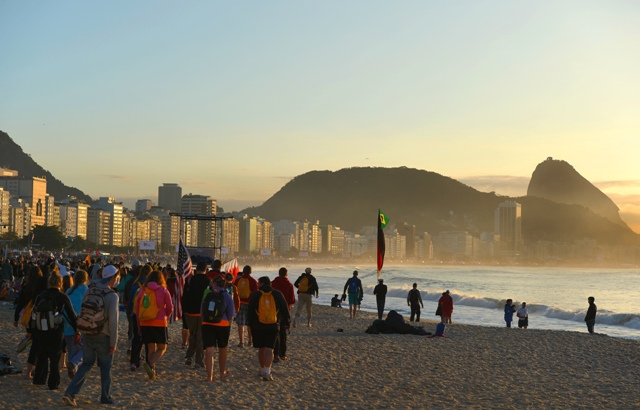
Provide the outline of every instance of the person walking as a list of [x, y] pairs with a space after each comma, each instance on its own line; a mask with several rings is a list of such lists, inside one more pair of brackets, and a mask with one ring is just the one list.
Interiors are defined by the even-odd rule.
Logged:
[[408, 292], [407, 301], [408, 304], [411, 308], [410, 321], [414, 321], [414, 317], [416, 322], [420, 322], [420, 309], [424, 307], [420, 292], [417, 288], [417, 283], [413, 283], [413, 288]]
[[273, 349], [281, 326], [289, 327], [290, 316], [287, 302], [281, 292], [272, 288], [270, 280], [266, 275], [258, 279], [259, 291], [253, 293], [248, 304], [248, 323], [252, 330], [253, 338], [253, 346], [258, 349], [258, 357], [260, 368], [260, 376], [264, 381], [274, 380], [271, 372], [271, 368], [273, 361]]
[[196, 366], [204, 367], [203, 354], [203, 345], [202, 328], [201, 305], [205, 290], [211, 285], [211, 279], [206, 275], [207, 267], [206, 262], [201, 261], [196, 264], [196, 273], [187, 278], [181, 302], [183, 315], [189, 333], [188, 346], [185, 355], [185, 366], [193, 366], [194, 354]]
[[206, 289], [203, 296], [201, 305], [202, 319], [202, 345], [205, 350], [205, 364], [208, 382], [213, 382], [214, 364], [214, 349], [218, 348], [218, 358], [220, 379], [223, 380], [230, 376], [226, 366], [227, 360], [227, 353], [230, 334], [231, 323], [235, 315], [235, 309], [232, 297], [224, 287], [226, 283], [225, 277], [221, 275], [216, 275], [212, 281], [212, 286]]
[[306, 306], [307, 318], [307, 326], [311, 328], [312, 308], [312, 296], [319, 297], [319, 289], [316, 278], [311, 273], [313, 268], [307, 267], [304, 273], [300, 275], [298, 279], [295, 281], [294, 285], [298, 290], [298, 301], [293, 322], [293, 327], [295, 328], [299, 317], [303, 307]]
[[[293, 285], [288, 278], [288, 271], [285, 267], [279, 268], [278, 276], [272, 281], [271, 286], [282, 293], [286, 301], [289, 312], [291, 311], [296, 301], [295, 294], [295, 290]], [[288, 327], [280, 323], [279, 332], [274, 349], [274, 364], [282, 360], [287, 360], [286, 352], [287, 348], [287, 337]]]
[[513, 303], [512, 299], [507, 299], [504, 308], [504, 319], [506, 323], [506, 328], [511, 328], [511, 324], [513, 320], [513, 315], [516, 311], [516, 307], [513, 304]]
[[[119, 299], [117, 293], [112, 290], [118, 283], [117, 268], [109, 264], [102, 271], [102, 278], [91, 284], [83, 299], [83, 303], [91, 297], [99, 297], [102, 302], [102, 310], [94, 312], [94, 317], [102, 317], [104, 322], [92, 332], [85, 331], [83, 335], [83, 360], [76, 373], [66, 390], [63, 401], [67, 406], [77, 406], [75, 396], [80, 392], [89, 372], [97, 360], [100, 368], [101, 384], [101, 391], [100, 404], [117, 404], [111, 396], [111, 383], [113, 356], [116, 350], [118, 337]], [[82, 308], [78, 319], [82, 322], [85, 312]]]
[[516, 314], [519, 320], [518, 321], [518, 328], [528, 329], [528, 311], [526, 307], [527, 306], [526, 302], [523, 302], [521, 306], [522, 307], [517, 310]]
[[36, 323], [32, 324], [34, 342], [38, 344], [39, 348], [33, 381], [33, 385], [44, 385], [47, 381], [48, 389], [53, 390], [58, 389], [60, 384], [60, 378], [59, 365], [62, 353], [64, 336], [64, 317], [68, 320], [74, 332], [77, 333], [76, 315], [67, 295], [62, 292], [62, 277], [57, 273], [52, 273], [48, 280], [48, 289], [35, 298], [32, 319]]
[[[66, 365], [69, 379], [73, 379], [77, 368], [82, 361], [83, 355], [82, 339], [76, 336], [77, 332], [73, 327], [70, 321], [65, 317], [64, 328], [64, 337], [67, 348], [67, 356]], [[82, 301], [87, 290], [88, 274], [86, 271], [79, 269], [74, 274], [74, 285], [65, 292], [70, 300], [75, 313], [78, 315], [81, 309]]]
[[381, 277], [378, 281], [379, 282], [375, 287], [373, 293], [376, 297], [376, 301], [378, 313], [378, 320], [382, 320], [385, 305], [387, 290], [387, 285], [384, 285], [384, 281]]
[[[258, 282], [251, 276], [252, 272], [251, 266], [247, 265], [243, 267], [242, 275], [236, 279], [235, 285], [238, 291], [241, 303], [240, 308], [236, 317], [236, 321], [238, 328], [239, 344], [237, 346], [241, 348], [245, 345], [244, 340], [244, 327], [248, 325], [248, 306], [249, 300], [252, 294], [258, 290]], [[251, 328], [247, 327], [248, 339], [248, 344], [252, 344], [252, 337]]]
[[454, 302], [449, 290], [446, 290], [439, 300], [438, 303], [441, 308], [441, 319], [442, 323], [448, 324], [452, 324], [452, 314], [454, 307]]
[[355, 318], [358, 308], [359, 304], [359, 300], [363, 292], [361, 280], [358, 277], [358, 270], [353, 270], [353, 276], [346, 281], [343, 291], [343, 295], [348, 292], [349, 308], [350, 318]]
[[142, 338], [142, 342], [146, 347], [147, 356], [143, 366], [150, 380], [157, 378], [156, 365], [166, 352], [167, 344], [167, 330], [168, 318], [171, 314], [173, 310], [173, 306], [171, 297], [166, 287], [166, 282], [163, 274], [159, 270], [155, 270], [150, 273], [136, 298], [134, 307]]
[[584, 320], [585, 320], [589, 334], [594, 334], [594, 328], [597, 310], [597, 306], [595, 304], [595, 298], [591, 295], [588, 299], [589, 306]]

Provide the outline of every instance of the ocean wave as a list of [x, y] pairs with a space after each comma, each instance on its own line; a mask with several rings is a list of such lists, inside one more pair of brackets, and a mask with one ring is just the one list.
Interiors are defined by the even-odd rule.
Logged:
[[[539, 315], [554, 319], [579, 322], [583, 322], [586, 313], [586, 309], [577, 311], [568, 311], [541, 304], [528, 304], [527, 308], [530, 315]], [[454, 305], [466, 306], [479, 308], [494, 309], [502, 311], [506, 302], [505, 299], [486, 298], [480, 296], [459, 294], [452, 290], [451, 295], [454, 301]], [[600, 310], [597, 315], [596, 322], [598, 324], [627, 327], [633, 329], [640, 329], [640, 315], [627, 313], [612, 313], [605, 310]], [[406, 298], [411, 286], [405, 285], [401, 287], [388, 287], [387, 297], [402, 298]], [[423, 301], [437, 302], [442, 295], [442, 292], [434, 292], [420, 291]], [[372, 293], [374, 286], [365, 286], [365, 293]], [[514, 300], [514, 306], [519, 307], [522, 302]]]

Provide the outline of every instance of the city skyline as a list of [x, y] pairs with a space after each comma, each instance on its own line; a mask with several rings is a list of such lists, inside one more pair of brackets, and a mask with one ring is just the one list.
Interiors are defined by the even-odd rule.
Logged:
[[184, 192], [211, 196], [228, 212], [263, 203], [293, 177], [314, 170], [335, 170], [357, 166], [390, 167], [404, 166], [441, 173], [480, 190], [522, 197], [535, 166], [549, 156], [566, 161], [618, 204], [624, 221], [640, 232], [640, 167], [633, 155], [640, 146], [640, 121], [634, 109], [640, 105], [640, 53], [638, 49], [640, 6], [630, 2], [583, 1], [518, 3], [504, 1], [441, 3], [432, 2], [391, 4], [370, 2], [300, 4], [293, 2], [232, 4], [196, 1], [185, 4], [141, 2], [71, 3], [4, 2], [0, 6], [0, 35], [7, 40], [0, 45], [3, 61], [0, 65], [0, 127], [40, 164], [67, 185], [77, 187], [93, 197], [114, 197], [132, 210], [137, 199], [149, 198], [157, 203], [157, 187], [166, 182], [179, 183]]

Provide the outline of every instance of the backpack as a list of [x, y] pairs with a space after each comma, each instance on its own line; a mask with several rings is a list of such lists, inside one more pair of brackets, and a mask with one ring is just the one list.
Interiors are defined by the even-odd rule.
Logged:
[[278, 311], [276, 305], [275, 299], [274, 299], [272, 291], [267, 292], [261, 291], [261, 295], [258, 306], [258, 319], [261, 324], [276, 324]]
[[437, 324], [436, 329], [434, 336], [444, 336], [445, 329], [446, 325], [443, 323], [441, 322]]
[[141, 321], [147, 321], [156, 319], [160, 310], [157, 305], [156, 294], [154, 290], [144, 287], [142, 296], [140, 298], [140, 303], [138, 313], [138, 319]]
[[354, 278], [352, 278], [349, 284], [348, 291], [348, 292], [353, 294], [358, 292], [359, 283], [358, 279]]
[[47, 294], [43, 294], [36, 299], [32, 313], [32, 319], [33, 323], [31, 327], [43, 331], [53, 330], [62, 326], [63, 322], [63, 315], [59, 310], [54, 298]]
[[221, 291], [216, 289], [209, 291], [204, 297], [201, 306], [201, 316], [203, 322], [212, 323], [220, 323], [226, 310], [226, 305], [224, 295], [226, 290]]
[[247, 299], [251, 296], [250, 281], [248, 277], [247, 277], [242, 276], [239, 280], [237, 286], [239, 295], [241, 299]]
[[80, 312], [77, 318], [77, 327], [80, 332], [87, 335], [95, 335], [101, 332], [107, 319], [104, 297], [113, 291], [110, 289], [101, 288], [93, 284], [88, 287], [88, 289], [82, 301]]
[[306, 293], [309, 289], [309, 279], [307, 275], [303, 275], [298, 285], [298, 289], [300, 293]]

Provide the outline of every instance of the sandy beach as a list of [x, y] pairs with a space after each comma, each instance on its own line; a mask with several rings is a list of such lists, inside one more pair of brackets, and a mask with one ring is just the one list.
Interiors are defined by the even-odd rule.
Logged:
[[[157, 380], [148, 380], [144, 371], [130, 372], [126, 356], [126, 319], [121, 315], [119, 344], [113, 371], [112, 395], [119, 403], [115, 408], [154, 408], [169, 409], [230, 407], [235, 408], [454, 408], [640, 408], [640, 342], [584, 333], [529, 329], [524, 330], [452, 324], [447, 327], [447, 338], [428, 338], [412, 335], [371, 335], [364, 332], [376, 315], [364, 311], [357, 319], [348, 319], [348, 310], [314, 305], [313, 327], [307, 328], [305, 323], [292, 330], [288, 345], [288, 361], [274, 364], [274, 381], [263, 381], [259, 378], [256, 351], [252, 348], [238, 348], [236, 326], [232, 327], [228, 368], [233, 373], [229, 381], [215, 380], [212, 384], [204, 382], [205, 370], [184, 366], [184, 351], [180, 345], [180, 327], [177, 323], [170, 326], [171, 342], [167, 353], [157, 366], [159, 376]], [[14, 409], [43, 409], [63, 407], [61, 398], [68, 383], [67, 372], [63, 370], [61, 390], [51, 391], [42, 386], [34, 386], [22, 375], [1, 376], [2, 407]], [[10, 354], [16, 367], [24, 367], [28, 352], [16, 354], [15, 347], [24, 335], [23, 328], [13, 328], [10, 306], [0, 306], [0, 353]], [[99, 372], [94, 368], [77, 399], [80, 408], [99, 408]], [[425, 330], [433, 333], [436, 321], [422, 321]]]

